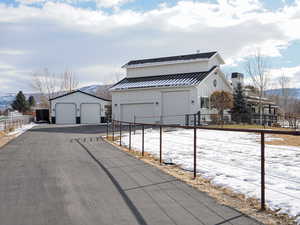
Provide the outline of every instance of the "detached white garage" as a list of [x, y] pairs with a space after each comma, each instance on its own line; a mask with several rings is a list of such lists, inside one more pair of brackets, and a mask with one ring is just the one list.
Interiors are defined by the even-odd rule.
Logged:
[[77, 91], [72, 92], [50, 99], [51, 113], [51, 119], [52, 123], [59, 124], [98, 124], [105, 121], [105, 105], [111, 105], [110, 100], [104, 99], [94, 95], [77, 90]]

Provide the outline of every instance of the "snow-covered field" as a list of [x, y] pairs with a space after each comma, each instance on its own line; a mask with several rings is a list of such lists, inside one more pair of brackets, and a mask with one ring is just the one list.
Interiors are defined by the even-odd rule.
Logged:
[[[251, 133], [230, 132], [203, 130], [197, 130], [197, 173], [211, 180], [214, 185], [230, 188], [238, 193], [242, 193], [249, 197], [260, 199], [260, 135]], [[300, 222], [300, 147], [266, 145], [266, 200], [269, 207], [282, 213], [286, 213], [297, 218], [298, 225]], [[193, 130], [175, 129], [170, 129], [163, 132], [163, 159], [179, 165], [184, 169], [193, 171]], [[159, 130], [155, 129], [145, 129], [145, 151], [157, 156], [159, 156]], [[135, 135], [132, 134], [132, 148], [139, 151], [141, 150], [142, 136], [140, 131], [137, 131]], [[128, 132], [122, 138], [123, 144], [128, 145]], [[271, 137], [267, 135], [265, 139], [270, 140]]]

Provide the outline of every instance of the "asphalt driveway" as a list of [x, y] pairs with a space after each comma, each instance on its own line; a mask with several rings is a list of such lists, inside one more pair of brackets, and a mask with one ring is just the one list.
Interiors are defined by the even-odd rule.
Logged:
[[207, 195], [196, 190], [153, 167], [119, 150], [103, 141], [100, 137], [100, 133], [105, 133], [105, 126], [58, 126], [46, 125], [36, 127], [28, 131], [0, 149], [0, 225], [60, 225], [64, 224], [85, 225], [133, 225], [138, 224], [167, 225], [172, 224], [185, 225], [202, 224], [213, 225], [222, 224], [226, 225], [233, 224], [237, 225], [260, 224], [255, 221], [233, 209], [220, 205]]

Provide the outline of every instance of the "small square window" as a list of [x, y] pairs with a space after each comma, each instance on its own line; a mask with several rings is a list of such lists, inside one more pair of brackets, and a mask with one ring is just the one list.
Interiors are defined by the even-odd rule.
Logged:
[[200, 107], [203, 108], [209, 108], [209, 98], [207, 97], [201, 97], [200, 100]]

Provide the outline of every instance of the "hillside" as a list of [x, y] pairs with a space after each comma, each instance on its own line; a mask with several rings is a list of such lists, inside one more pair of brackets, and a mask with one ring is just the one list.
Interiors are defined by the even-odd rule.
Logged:
[[12, 103], [15, 98], [15, 94], [9, 93], [0, 93], [0, 110], [2, 110], [6, 108]]
[[[292, 93], [290, 95], [296, 98], [300, 99], [300, 88], [292, 88], [288, 89], [289, 91], [289, 93]], [[281, 94], [281, 89], [269, 89], [271, 90], [267, 90], [266, 93], [266, 94], [271, 95], [276, 95], [280, 96]]]

